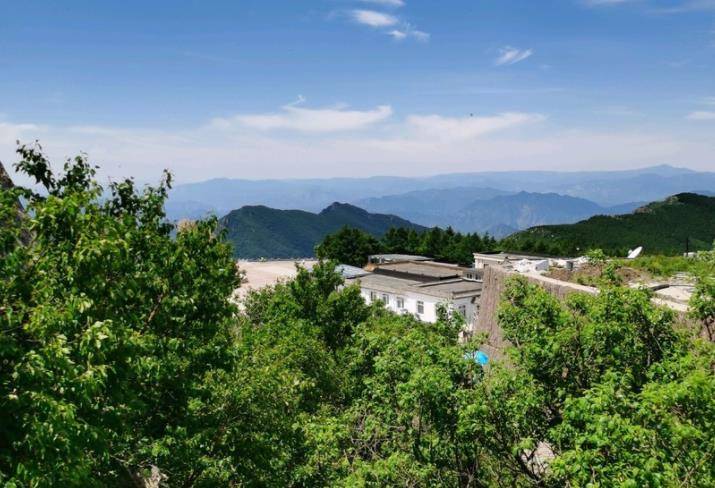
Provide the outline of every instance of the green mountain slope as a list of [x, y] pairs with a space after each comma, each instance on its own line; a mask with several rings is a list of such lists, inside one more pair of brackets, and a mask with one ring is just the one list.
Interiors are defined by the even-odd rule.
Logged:
[[403, 227], [419, 230], [424, 228], [393, 215], [373, 214], [349, 204], [334, 203], [317, 214], [299, 210], [282, 210], [261, 206], [245, 206], [229, 213], [220, 220], [221, 226], [226, 229], [228, 240], [233, 244], [235, 256], [245, 259], [268, 258], [284, 258], [307, 257], [314, 255], [314, 247], [327, 235], [334, 232], [344, 226], [359, 228], [377, 237], [382, 236], [390, 227]]
[[650, 203], [629, 214], [614, 216], [596, 216], [574, 224], [539, 226], [514, 234], [503, 241], [503, 247], [510, 250], [533, 251], [557, 254], [570, 254], [581, 253], [588, 249], [599, 248], [611, 254], [624, 254], [629, 249], [642, 245], [647, 253], [678, 254], [686, 251], [686, 239], [690, 250], [710, 249], [715, 238], [715, 198], [692, 193], [680, 193], [662, 201]]

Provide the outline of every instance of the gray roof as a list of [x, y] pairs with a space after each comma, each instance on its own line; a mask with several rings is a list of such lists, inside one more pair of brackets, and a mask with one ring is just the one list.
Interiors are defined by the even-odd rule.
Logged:
[[452, 277], [457, 277], [461, 275], [463, 269], [455, 265], [431, 262], [418, 261], [420, 262], [401, 262], [382, 264], [376, 266], [374, 270], [377, 274], [382, 271], [412, 275], [417, 279], [431, 278], [438, 279], [446, 279]]
[[432, 259], [424, 256], [417, 255], [399, 254], [376, 254], [369, 256], [369, 262], [378, 259], [384, 261], [394, 262], [409, 261], [424, 261]]
[[342, 264], [336, 265], [336, 271], [341, 274], [345, 278], [353, 278], [363, 276], [370, 274], [370, 272], [358, 267]]
[[417, 293], [442, 299], [452, 299], [480, 295], [482, 288], [482, 282], [457, 278], [452, 280], [440, 281], [426, 283], [418, 281], [373, 273], [367, 275], [346, 280], [349, 283], [357, 283], [366, 288], [384, 292], [397, 294], [409, 292]]
[[511, 261], [524, 259], [531, 260], [540, 260], [549, 259], [549, 256], [527, 254], [519, 253], [497, 252], [498, 253], [474, 253], [475, 259], [480, 258], [484, 258], [505, 260], [507, 259]]

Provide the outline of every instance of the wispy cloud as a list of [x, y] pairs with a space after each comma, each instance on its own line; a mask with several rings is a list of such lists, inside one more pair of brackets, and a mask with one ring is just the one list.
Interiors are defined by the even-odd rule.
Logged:
[[388, 32], [388, 35], [399, 41], [404, 40], [408, 38], [412, 38], [418, 41], [427, 42], [430, 38], [430, 34], [416, 29], [409, 24], [406, 24], [398, 29], [394, 29]]
[[370, 10], [357, 9], [351, 11], [352, 18], [355, 22], [372, 27], [377, 28], [394, 26], [398, 23], [398, 19], [394, 16], [381, 12]]
[[7, 120], [0, 124], [0, 158], [8, 169], [16, 159], [13, 151], [15, 138], [27, 142], [39, 138], [53, 160], [59, 161], [85, 150], [93, 161], [101, 165], [101, 178], [135, 176], [140, 181], [155, 181], [164, 167], [172, 170], [179, 181], [196, 181], [215, 177], [268, 178], [362, 176], [366, 174], [423, 175], [441, 172], [529, 169], [533, 168], [562, 170], [635, 168], [659, 163], [665, 160], [704, 170], [711, 170], [715, 144], [709, 123], [694, 124], [691, 130], [681, 133], [628, 130], [618, 127], [598, 131], [561, 128], [558, 124], [528, 123], [544, 119], [540, 114], [513, 113], [470, 117], [450, 117], [443, 115], [414, 115], [403, 120], [387, 119], [366, 130], [347, 132], [310, 133], [263, 130], [250, 130], [235, 120], [222, 129], [209, 122], [181, 129], [153, 129], [149, 127], [76, 126], [42, 125], [41, 120], [34, 123], [17, 124]]
[[497, 131], [544, 120], [544, 116], [540, 114], [508, 112], [492, 116], [475, 116], [456, 118], [437, 115], [414, 115], [407, 118], [407, 125], [424, 136], [446, 140], [459, 140], [476, 138]]
[[708, 96], [703, 99], [703, 103], [707, 105], [715, 105], [715, 96]]
[[[407, 39], [411, 39], [422, 42], [426, 42], [430, 40], [430, 34], [417, 28], [402, 18], [388, 13], [375, 10], [365, 9], [354, 9], [347, 12], [348, 17], [356, 23], [380, 30], [385, 34], [397, 41], [403, 41]], [[369, 3], [387, 7], [397, 8], [405, 5], [404, 0], [359, 0], [365, 3]]]
[[371, 110], [362, 111], [356, 110], [349, 110], [342, 106], [327, 108], [310, 109], [299, 106], [304, 100], [301, 96], [298, 102], [281, 107], [281, 111], [276, 113], [240, 114], [227, 118], [216, 118], [211, 121], [211, 126], [218, 129], [231, 130], [240, 127], [250, 128], [262, 131], [283, 130], [311, 133], [324, 133], [359, 130], [386, 119], [392, 115], [392, 108], [388, 105], [381, 105]]
[[535, 52], [531, 49], [520, 49], [509, 46], [506, 46], [500, 49], [500, 53], [496, 60], [495, 59], [495, 64], [499, 66], [515, 64], [524, 60], [528, 58]]
[[405, 4], [404, 0], [360, 0], [361, 2], [366, 3], [380, 5], [380, 6], [396, 8], [403, 7]]
[[698, 121], [711, 121], [715, 120], [715, 111], [695, 111], [690, 113], [685, 117], [689, 120]]

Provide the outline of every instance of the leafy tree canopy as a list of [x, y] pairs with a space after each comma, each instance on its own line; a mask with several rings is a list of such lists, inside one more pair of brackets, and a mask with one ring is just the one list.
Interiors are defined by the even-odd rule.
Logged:
[[[36, 178], [43, 189], [42, 195], [21, 187], [0, 190], [0, 416], [0, 481], [9, 486], [146, 486], [149, 477], [166, 486], [654, 486], [712, 486], [715, 482], [715, 389], [713, 345], [685, 334], [671, 312], [654, 306], [647, 292], [606, 285], [597, 296], [574, 295], [564, 303], [520, 278], [507, 284], [498, 320], [512, 346], [503, 362], [494, 357], [485, 368], [472, 360], [480, 339], [463, 344], [457, 340], [464, 322], [443, 308], [435, 325], [392, 313], [379, 304], [365, 305], [356, 286], [345, 287], [330, 263], [320, 263], [311, 272], [300, 268], [295, 279], [250, 293], [239, 310], [230, 300], [239, 281], [230, 252], [210, 219], [175, 230], [165, 222], [162, 208], [170, 182], [168, 175], [158, 187], [137, 190], [131, 179], [109, 186], [106, 198], [94, 179], [94, 170], [83, 156], [67, 162], [63, 174], [55, 174], [38, 147], [21, 147], [19, 169]], [[712, 289], [704, 285], [699, 297], [711, 301], [693, 308], [700, 318], [711, 314]], [[432, 245], [447, 236], [435, 233], [423, 238]]]

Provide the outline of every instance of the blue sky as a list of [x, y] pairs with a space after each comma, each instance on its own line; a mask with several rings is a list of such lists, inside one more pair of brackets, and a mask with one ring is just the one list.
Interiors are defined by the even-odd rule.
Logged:
[[155, 179], [166, 166], [183, 182], [223, 176], [253, 178], [389, 174], [424, 175], [443, 172], [520, 169], [618, 169], [665, 163], [715, 171], [715, 0], [347, 0], [121, 1], [3, 1], [0, 33], [0, 159], [13, 162], [14, 141], [40, 139], [49, 154], [61, 159], [83, 149], [111, 175]]

